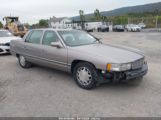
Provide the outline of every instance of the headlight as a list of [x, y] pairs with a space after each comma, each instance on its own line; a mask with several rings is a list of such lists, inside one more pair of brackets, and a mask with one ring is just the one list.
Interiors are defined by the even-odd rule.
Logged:
[[110, 71], [124, 71], [132, 69], [131, 68], [131, 63], [127, 63], [123, 64], [107, 64], [107, 70]]
[[144, 56], [144, 60], [143, 64], [147, 64], [147, 60]]

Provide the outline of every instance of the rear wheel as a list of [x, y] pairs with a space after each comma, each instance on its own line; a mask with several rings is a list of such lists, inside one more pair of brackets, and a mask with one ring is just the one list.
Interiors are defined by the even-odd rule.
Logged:
[[27, 61], [26, 60], [24, 56], [20, 55], [19, 56], [18, 58], [20, 66], [23, 68], [30, 68], [31, 67], [31, 63]]
[[86, 62], [82, 62], [80, 63], [79, 63], [75, 66], [73, 74], [75, 80], [78, 86], [84, 89], [88, 89], [87, 90], [94, 88], [96, 86], [96, 82], [98, 78], [96, 69], [95, 68], [92, 64]]

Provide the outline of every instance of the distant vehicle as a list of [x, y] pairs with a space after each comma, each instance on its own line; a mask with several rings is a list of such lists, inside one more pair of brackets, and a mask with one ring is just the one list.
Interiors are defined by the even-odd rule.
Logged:
[[98, 26], [97, 31], [100, 32], [109, 32], [109, 26], [105, 24]]
[[147, 28], [145, 27], [147, 26], [143, 23], [139, 23], [138, 26], [143, 29]]
[[73, 29], [78, 30], [82, 30], [82, 27], [80, 26], [76, 26], [78, 27], [73, 27]]
[[113, 31], [116, 32], [124, 32], [124, 26], [122, 25], [114, 25], [113, 27]]
[[89, 32], [93, 32], [94, 30], [95, 29], [91, 26], [87, 24], [85, 24], [85, 31]]
[[0, 54], [3, 54], [10, 53], [10, 41], [12, 40], [21, 39], [18, 37], [16, 37], [12, 35], [13, 34], [6, 30], [0, 30]]
[[22, 22], [20, 22], [18, 17], [14, 17], [8, 16], [9, 17], [5, 17], [2, 19], [6, 21], [6, 24], [4, 28], [7, 30], [9, 30], [12, 34], [16, 36], [20, 36], [23, 37], [26, 33], [28, 30], [23, 24], [20, 23]]
[[148, 70], [148, 66], [144, 55], [138, 50], [127, 47], [120, 46], [116, 45], [104, 44], [97, 38], [83, 31], [77, 30], [42, 29], [36, 29], [29, 32], [25, 36], [22, 41], [15, 40], [11, 42], [11, 53], [18, 57], [19, 63], [22, 68], [29, 68], [33, 63], [46, 66], [68, 72], [72, 74], [78, 86], [84, 89], [90, 89], [95, 87], [97, 83], [100, 83], [114, 81], [116, 82], [121, 81], [127, 81], [133, 79], [141, 79], [146, 74]]
[[141, 27], [137, 26], [139, 25], [131, 24], [127, 24], [129, 25], [125, 25], [127, 26], [125, 27], [127, 31], [136, 32], [140, 32], [141, 31]]

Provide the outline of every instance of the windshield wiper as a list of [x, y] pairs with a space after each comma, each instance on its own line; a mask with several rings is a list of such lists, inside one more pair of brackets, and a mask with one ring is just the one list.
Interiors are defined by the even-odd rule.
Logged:
[[102, 38], [95, 38], [96, 40], [92, 43], [98, 42], [99, 43], [103, 43], [99, 40]]

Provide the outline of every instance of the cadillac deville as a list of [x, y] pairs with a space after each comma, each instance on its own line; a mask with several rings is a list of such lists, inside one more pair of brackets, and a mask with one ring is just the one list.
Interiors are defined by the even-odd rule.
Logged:
[[77, 30], [69, 30], [47, 29], [36, 29], [28, 32], [24, 37], [22, 41], [16, 40], [11, 41], [11, 53], [17, 57], [20, 65], [23, 68], [31, 68], [32, 64], [36, 64], [53, 68], [69, 72], [72, 74], [78, 86], [84, 89], [90, 89], [95, 87], [97, 83], [100, 83], [112, 81], [118, 82], [119, 81], [127, 81], [133, 79], [140, 79], [146, 74], [148, 70], [148, 66], [144, 55], [140, 51], [130, 48], [116, 45], [104, 44], [97, 38], [83, 31]]

